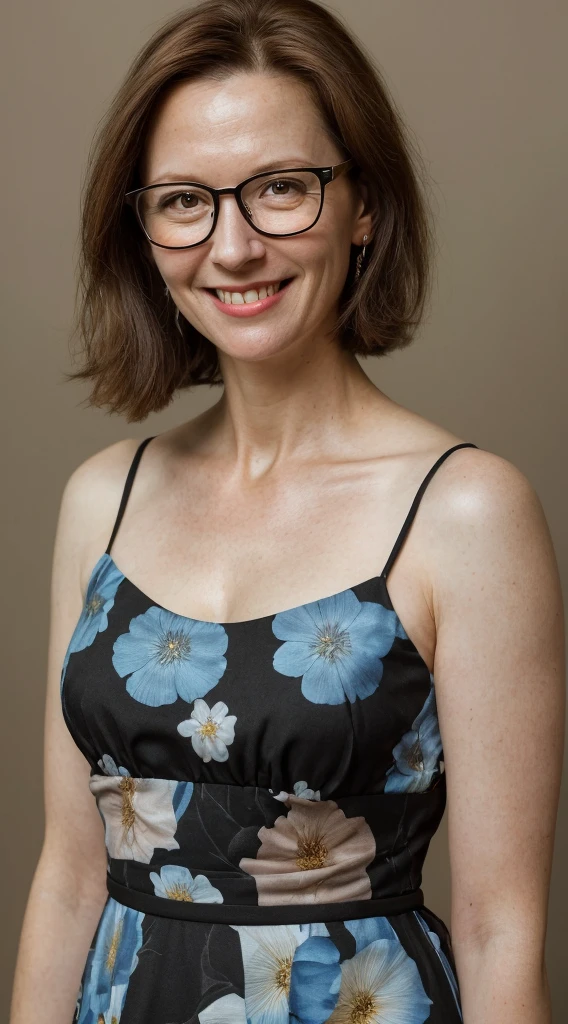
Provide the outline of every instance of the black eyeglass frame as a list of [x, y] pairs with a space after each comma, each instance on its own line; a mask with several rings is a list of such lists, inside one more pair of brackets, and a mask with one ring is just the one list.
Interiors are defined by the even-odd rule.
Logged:
[[[356, 163], [352, 157], [338, 164], [324, 167], [291, 167], [260, 172], [247, 178], [237, 185], [232, 187], [216, 188], [194, 181], [177, 181], [157, 183], [127, 192], [124, 196], [125, 203], [132, 207], [146, 237], [151, 244], [162, 248], [179, 250], [192, 248], [205, 243], [212, 236], [217, 223], [219, 211], [219, 196], [226, 194], [234, 195], [239, 208], [247, 223], [257, 232], [268, 237], [288, 237], [309, 231], [317, 222], [322, 212], [326, 185], [353, 167]], [[293, 232], [283, 233], [273, 233], [261, 229], [253, 222], [249, 211], [242, 197], [242, 190], [249, 182], [258, 178], [289, 173], [295, 171], [309, 171], [317, 175], [320, 182], [320, 204], [316, 217], [308, 227]], [[167, 186], [189, 186], [203, 188], [211, 194], [214, 208], [212, 226], [206, 237], [198, 242], [183, 246], [169, 246], [155, 241], [148, 235], [139, 211], [139, 197], [150, 189]]]

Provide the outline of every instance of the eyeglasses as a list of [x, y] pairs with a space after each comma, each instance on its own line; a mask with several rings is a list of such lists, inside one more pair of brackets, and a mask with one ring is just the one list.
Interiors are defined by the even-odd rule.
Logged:
[[355, 160], [351, 158], [341, 163], [329, 167], [290, 168], [258, 173], [249, 177], [234, 187], [216, 188], [197, 182], [183, 181], [150, 185], [125, 193], [125, 202], [132, 207], [148, 240], [154, 245], [170, 249], [185, 249], [201, 244], [210, 238], [216, 226], [219, 210], [219, 196], [227, 194], [234, 195], [239, 208], [247, 223], [260, 234], [272, 237], [289, 236], [305, 232], [315, 225], [321, 213], [326, 185], [354, 166]]

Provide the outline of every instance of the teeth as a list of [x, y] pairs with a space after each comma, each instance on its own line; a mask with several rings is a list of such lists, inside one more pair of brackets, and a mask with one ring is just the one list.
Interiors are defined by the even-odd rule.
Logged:
[[215, 289], [216, 294], [220, 301], [230, 304], [245, 304], [258, 301], [272, 295], [281, 288], [281, 281], [276, 284], [262, 287], [258, 290], [250, 289], [244, 292], [232, 292]]

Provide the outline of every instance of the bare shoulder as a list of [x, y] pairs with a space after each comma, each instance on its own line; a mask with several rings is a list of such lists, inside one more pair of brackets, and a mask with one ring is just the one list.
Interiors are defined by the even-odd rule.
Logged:
[[[392, 428], [404, 458], [400, 460], [402, 477], [408, 474], [406, 456], [421, 466], [423, 473], [434, 466], [440, 457], [445, 456], [429, 481], [421, 506], [419, 530], [425, 522], [433, 530], [432, 541], [437, 533], [442, 543], [446, 542], [446, 528], [458, 529], [476, 525], [480, 527], [486, 521], [498, 528], [498, 518], [520, 513], [532, 519], [534, 525], [543, 521], [542, 506], [532, 483], [520, 469], [507, 459], [493, 452], [470, 445], [470, 438], [462, 438], [433, 422], [405, 408], [398, 406], [392, 418]], [[418, 468], [416, 479], [420, 479]]]
[[88, 457], [75, 468], [67, 480], [61, 498], [55, 546], [55, 568], [60, 560], [73, 569], [82, 591], [90, 565], [106, 548], [117, 512], [128, 470], [140, 441], [139, 439], [129, 438], [111, 444]]
[[124, 483], [124, 472], [128, 468], [141, 439], [127, 438], [113, 443], [89, 456], [74, 469], [67, 481], [64, 494], [67, 501], [75, 504], [88, 503], [95, 499], [104, 501], [106, 497], [112, 497], [114, 491]]
[[430, 602], [439, 642], [447, 626], [457, 636], [457, 617], [466, 615], [481, 628], [481, 619], [496, 614], [504, 622], [507, 614], [528, 626], [527, 613], [534, 623], [545, 613], [558, 621], [562, 614], [561, 586], [554, 546], [541, 500], [530, 480], [517, 466], [499, 455], [479, 449], [465, 448], [452, 453], [431, 482], [430, 500], [426, 504], [423, 520], [427, 571], [431, 587]]
[[458, 546], [464, 555], [468, 548], [470, 559], [485, 547], [490, 552], [496, 548], [522, 551], [526, 542], [540, 540], [541, 544], [552, 543], [542, 504], [533, 484], [519, 468], [502, 456], [482, 449], [464, 448], [453, 452], [431, 482], [429, 509], [425, 516], [432, 530], [431, 541], [437, 542], [435, 556], [447, 555]]

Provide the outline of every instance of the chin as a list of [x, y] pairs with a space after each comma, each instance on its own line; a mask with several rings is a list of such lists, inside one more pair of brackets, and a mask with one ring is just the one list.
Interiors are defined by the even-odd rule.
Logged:
[[252, 340], [248, 343], [241, 341], [231, 345], [225, 336], [223, 344], [218, 344], [214, 341], [219, 352], [227, 357], [241, 362], [254, 363], [276, 356], [285, 351], [292, 343], [292, 339], [288, 338], [270, 341], [265, 338], [256, 342]]

